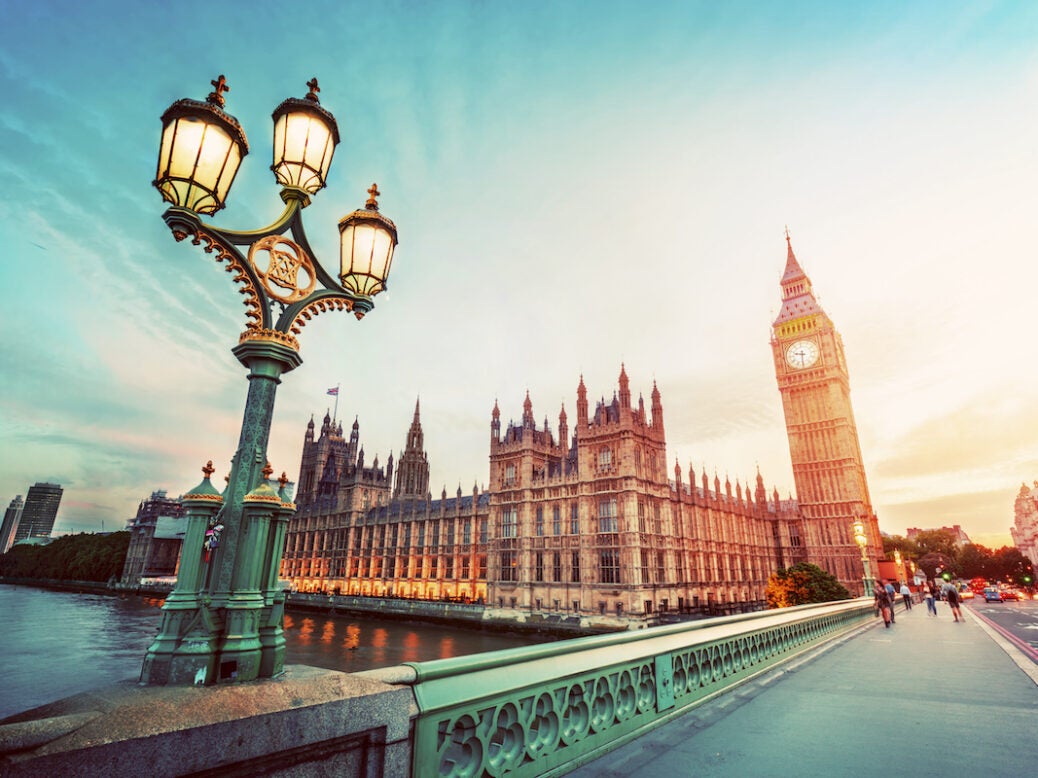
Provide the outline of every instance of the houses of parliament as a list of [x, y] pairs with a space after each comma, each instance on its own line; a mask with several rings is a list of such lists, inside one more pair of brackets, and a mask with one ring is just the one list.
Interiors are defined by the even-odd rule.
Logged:
[[771, 350], [784, 412], [797, 497], [784, 500], [767, 490], [759, 470], [753, 484], [732, 483], [667, 462], [663, 395], [654, 382], [647, 408], [641, 397], [633, 404], [629, 377], [622, 365], [612, 400], [590, 404], [582, 376], [577, 386], [573, 419], [562, 406], [555, 427], [538, 426], [528, 392], [519, 422], [503, 426], [496, 401], [489, 419], [489, 488], [432, 497], [418, 403], [399, 460], [366, 464], [356, 420], [347, 439], [341, 425], [326, 415], [319, 429], [311, 419], [305, 434], [296, 498], [297, 512], [289, 524], [281, 574], [298, 591], [323, 591], [366, 596], [479, 601], [503, 616], [535, 613], [650, 621], [664, 613], [722, 612], [763, 608], [767, 580], [777, 569], [808, 561], [831, 573], [856, 596], [862, 594], [863, 557], [851, 530], [857, 518], [865, 523], [871, 569], [875, 572], [882, 548], [877, 520], [872, 508], [851, 403], [848, 371], [841, 336], [816, 299], [809, 279], [798, 262], [787, 234], [787, 260], [781, 280], [781, 311], [772, 326]]

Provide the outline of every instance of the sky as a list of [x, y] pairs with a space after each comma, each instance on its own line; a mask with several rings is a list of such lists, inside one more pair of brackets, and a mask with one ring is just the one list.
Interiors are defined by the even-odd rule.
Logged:
[[759, 472], [783, 496], [796, 492], [769, 342], [786, 258], [785, 229], [822, 305], [842, 334], [872, 501], [884, 533], [959, 524], [978, 544], [1006, 545], [1019, 484], [1038, 479], [1038, 361], [1034, 359], [1038, 113], [1038, 5], [1028, 2], [381, 2], [183, 2], [8, 0], [0, 3], [0, 286], [6, 294], [0, 313], [0, 505], [41, 480], [66, 489], [54, 533], [120, 529], [154, 489], [179, 495], [197, 484], [208, 459], [221, 483], [236, 445], [247, 389], [244, 370], [230, 352], [246, 322], [236, 285], [210, 255], [174, 240], [160, 217], [166, 206], [153, 186], [162, 112], [178, 98], [204, 99], [218, 74], [227, 77], [226, 110], [241, 122], [251, 145], [217, 225], [250, 230], [273, 222], [283, 209], [270, 168], [271, 110], [318, 77], [322, 105], [336, 116], [341, 134], [327, 185], [305, 211], [306, 231], [322, 264], [337, 267], [337, 220], [363, 204], [372, 181], [401, 237], [388, 287], [362, 322], [342, 313], [318, 316], [300, 334], [302, 363], [279, 386], [268, 454], [274, 469], [296, 479], [307, 421], [333, 410], [347, 429], [357, 418], [367, 463], [401, 451], [418, 398], [434, 496], [487, 483], [491, 410], [497, 401], [504, 423], [520, 419], [527, 390], [537, 419], [556, 428], [562, 406], [572, 419], [581, 375], [592, 399], [611, 399], [623, 364], [636, 397], [660, 387], [670, 462], [745, 483]]

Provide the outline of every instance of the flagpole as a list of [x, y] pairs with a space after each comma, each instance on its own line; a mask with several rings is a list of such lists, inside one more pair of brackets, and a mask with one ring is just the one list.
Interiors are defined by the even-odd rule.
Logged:
[[337, 419], [337, 408], [340, 388], [341, 384], [337, 384], [336, 388], [335, 399], [335, 404], [333, 414], [333, 420]]

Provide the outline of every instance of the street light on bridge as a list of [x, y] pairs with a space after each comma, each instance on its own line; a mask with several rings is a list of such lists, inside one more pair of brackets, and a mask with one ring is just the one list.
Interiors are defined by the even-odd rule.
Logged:
[[873, 581], [870, 570], [870, 566], [867, 553], [867, 540], [864, 523], [859, 517], [853, 524], [853, 532], [855, 541], [860, 549], [863, 568], [863, 583], [865, 596], [873, 596]]
[[374, 308], [372, 298], [385, 289], [397, 241], [396, 225], [379, 212], [377, 185], [372, 185], [366, 205], [339, 220], [340, 265], [336, 280], [317, 261], [303, 228], [301, 211], [325, 184], [339, 134], [334, 116], [319, 104], [317, 79], [311, 79], [305, 99], [288, 98], [274, 110], [273, 170], [286, 210], [271, 225], [252, 231], [225, 230], [202, 222], [198, 214], [212, 215], [223, 208], [248, 144], [238, 120], [223, 111], [227, 82], [221, 74], [205, 102], [188, 99], [177, 100], [162, 116], [163, 127], [155, 186], [171, 206], [162, 216], [178, 242], [189, 237], [233, 273], [244, 299], [247, 324], [232, 352], [249, 371], [249, 387], [238, 448], [233, 458], [227, 486], [221, 495], [210, 483], [211, 461], [203, 470], [204, 480], [183, 498], [188, 520], [177, 583], [164, 604], [160, 631], [142, 663], [142, 684], [191, 684], [245, 681], [279, 674], [284, 669], [283, 593], [277, 585], [286, 525], [296, 507], [288, 500], [283, 473], [280, 492], [271, 487], [267, 448], [276, 390], [281, 375], [301, 365], [297, 336], [310, 318], [328, 310], [350, 311], [359, 319]]

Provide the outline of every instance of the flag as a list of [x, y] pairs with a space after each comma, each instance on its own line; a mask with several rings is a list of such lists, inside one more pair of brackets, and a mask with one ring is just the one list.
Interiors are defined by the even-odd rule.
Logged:
[[329, 388], [327, 391], [327, 395], [333, 396], [337, 396], [339, 392], [339, 387], [332, 387], [334, 388]]

